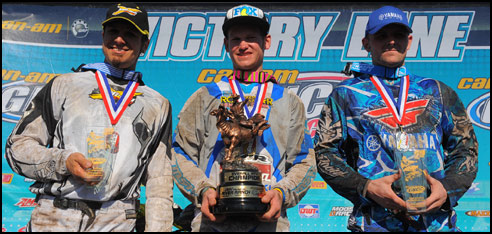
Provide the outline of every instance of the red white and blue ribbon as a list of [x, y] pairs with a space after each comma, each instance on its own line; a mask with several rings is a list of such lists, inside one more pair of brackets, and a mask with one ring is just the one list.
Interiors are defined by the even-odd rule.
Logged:
[[393, 116], [398, 124], [402, 125], [403, 120], [406, 110], [406, 105], [408, 96], [409, 86], [409, 74], [401, 78], [401, 82], [399, 96], [397, 103], [395, 103], [395, 99], [392, 94], [391, 90], [386, 86], [383, 80], [375, 76], [371, 76], [370, 78], [372, 82], [382, 97], [385, 103], [389, 108], [392, 112]]
[[268, 81], [272, 81], [273, 83], [277, 83], [275, 77], [274, 77], [268, 73], [264, 72], [252, 72], [240, 70], [234, 70], [231, 79], [236, 80], [236, 79], [251, 83], [265, 83]]
[[[248, 105], [245, 105], [244, 108], [245, 115], [249, 118], [250, 118], [256, 114], [261, 112], [261, 107], [266, 96], [266, 94], [268, 87], [268, 83], [263, 83], [265, 84], [258, 83], [257, 93], [256, 95], [255, 102], [251, 111], [249, 110]], [[244, 102], [245, 98], [239, 82], [236, 80], [229, 79], [229, 83], [233, 93], [239, 95], [241, 100], [239, 101]]]
[[112, 93], [111, 88], [109, 85], [106, 75], [100, 71], [96, 71], [96, 78], [103, 101], [110, 119], [113, 126], [118, 122], [122, 115], [125, 110], [131, 101], [136, 91], [138, 86], [138, 82], [133, 81], [129, 81], [125, 89], [117, 103], [115, 103]]

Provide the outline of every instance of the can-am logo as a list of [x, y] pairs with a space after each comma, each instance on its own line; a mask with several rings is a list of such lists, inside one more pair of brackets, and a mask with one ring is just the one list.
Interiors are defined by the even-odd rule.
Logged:
[[33, 83], [22, 81], [17, 81], [15, 82], [11, 82], [6, 84], [2, 84], [2, 120], [7, 122], [11, 122], [15, 123], [18, 122], [34, 97], [42, 88], [46, 84], [37, 83]]
[[467, 110], [469, 116], [473, 124], [485, 129], [490, 130], [490, 92], [488, 92], [479, 97], [474, 100], [468, 105]]
[[342, 81], [350, 78], [342, 73], [336, 72], [304, 72], [299, 74], [295, 83], [293, 84], [285, 84], [284, 87], [288, 88], [298, 95], [301, 99], [306, 110], [306, 118], [308, 123], [308, 127], [311, 137], [314, 137], [318, 123], [320, 113], [326, 100], [336, 86]]

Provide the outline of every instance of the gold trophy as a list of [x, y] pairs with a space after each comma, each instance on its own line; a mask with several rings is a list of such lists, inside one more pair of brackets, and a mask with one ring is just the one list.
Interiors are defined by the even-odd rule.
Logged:
[[256, 114], [248, 119], [243, 112], [243, 107], [247, 104], [248, 98], [243, 102], [238, 102], [239, 96], [233, 95], [233, 103], [229, 111], [222, 103], [218, 109], [212, 111], [210, 114], [217, 117], [217, 127], [226, 146], [224, 159], [221, 163], [220, 182], [218, 189], [219, 197], [217, 205], [213, 207], [212, 213], [217, 214], [238, 215], [249, 214], [261, 214], [266, 212], [268, 208], [268, 204], [262, 203], [261, 199], [265, 194], [265, 188], [262, 182], [261, 172], [253, 165], [244, 162], [245, 157], [259, 157], [254, 154], [248, 154], [245, 150], [251, 142], [255, 145], [256, 136], [261, 136], [264, 130], [270, 127], [262, 114]]
[[427, 192], [428, 186], [426, 178], [427, 169], [425, 159], [425, 150], [411, 150], [408, 144], [408, 135], [404, 133], [399, 133], [397, 136], [397, 149], [395, 152], [395, 162], [402, 174], [399, 181], [401, 188], [401, 194], [407, 205], [407, 209], [409, 213], [420, 211], [424, 211], [426, 208], [425, 200], [427, 197]]

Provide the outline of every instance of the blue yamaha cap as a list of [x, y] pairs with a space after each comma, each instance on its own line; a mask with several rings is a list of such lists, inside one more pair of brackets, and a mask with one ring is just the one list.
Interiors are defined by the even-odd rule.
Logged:
[[392, 23], [400, 24], [406, 27], [409, 33], [412, 33], [412, 29], [408, 26], [408, 20], [406, 14], [399, 9], [391, 6], [385, 6], [372, 12], [370, 16], [369, 15], [369, 20], [366, 27], [366, 34], [373, 34], [377, 33], [380, 29], [389, 24], [394, 24]]

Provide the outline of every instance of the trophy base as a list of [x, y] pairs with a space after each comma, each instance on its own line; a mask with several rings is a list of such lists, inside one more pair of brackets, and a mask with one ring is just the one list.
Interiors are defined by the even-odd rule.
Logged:
[[212, 214], [225, 214], [229, 216], [233, 216], [236, 215], [241, 216], [247, 214], [261, 214], [265, 213], [268, 209], [269, 205], [261, 202], [261, 198], [234, 198], [230, 199], [219, 199], [217, 205], [213, 207]]

